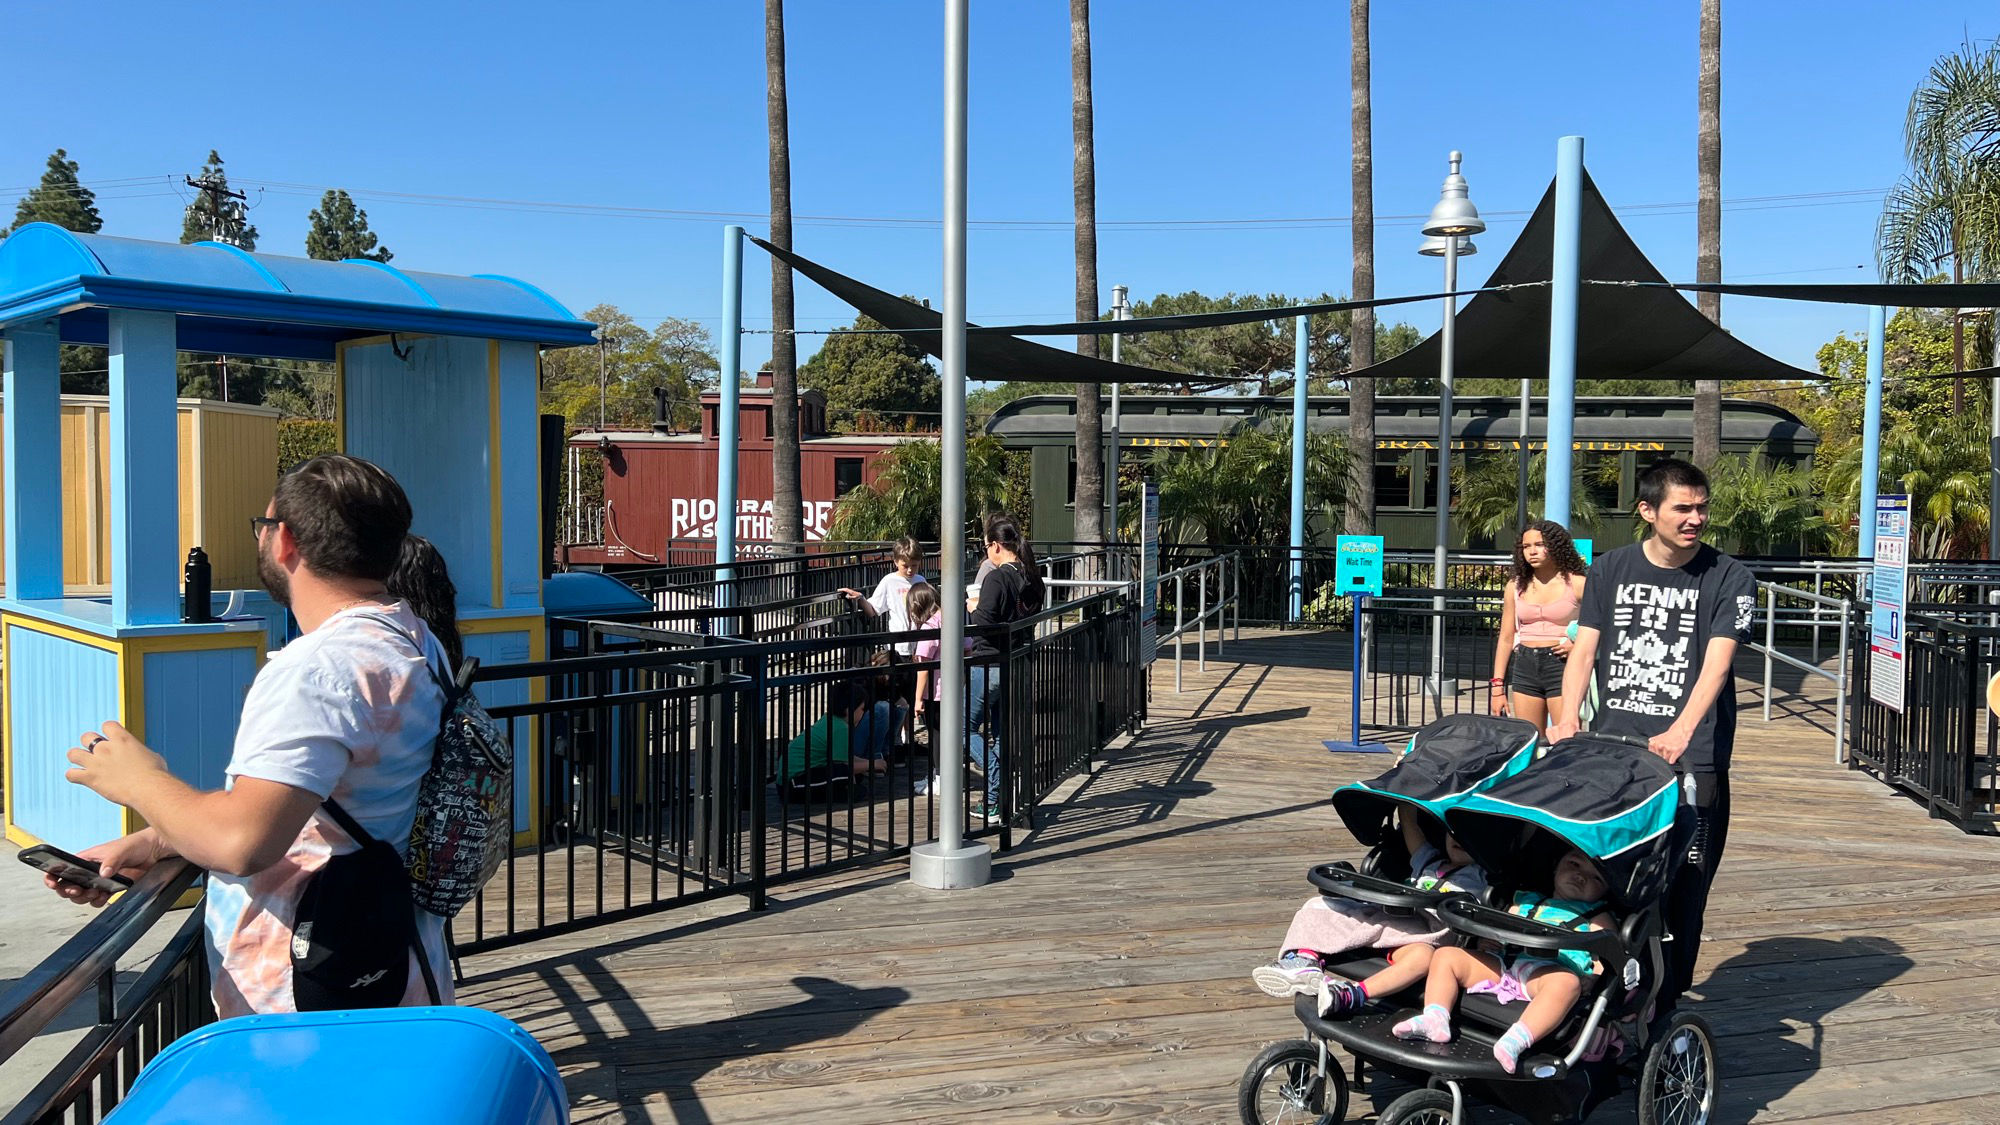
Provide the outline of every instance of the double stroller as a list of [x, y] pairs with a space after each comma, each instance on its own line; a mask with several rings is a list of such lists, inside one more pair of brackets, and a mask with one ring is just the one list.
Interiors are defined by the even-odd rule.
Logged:
[[[1254, 1058], [1241, 1080], [1239, 1107], [1245, 1125], [1339, 1122], [1346, 1116], [1350, 1083], [1334, 1047], [1353, 1055], [1353, 1083], [1363, 1084], [1371, 1067], [1419, 1085], [1384, 1108], [1379, 1125], [1458, 1125], [1474, 1100], [1494, 1103], [1536, 1123], [1577, 1121], [1636, 1077], [1641, 1125], [1708, 1121], [1718, 1092], [1714, 1039], [1705, 1022], [1690, 1013], [1656, 1010], [1666, 972], [1663, 898], [1688, 846], [1691, 829], [1674, 771], [1665, 761], [1624, 739], [1584, 733], [1536, 754], [1536, 728], [1519, 720], [1460, 714], [1421, 729], [1396, 765], [1383, 775], [1336, 790], [1332, 804], [1357, 841], [1370, 849], [1359, 870], [1344, 862], [1315, 866], [1308, 877], [1321, 894], [1400, 912], [1432, 911], [1459, 944], [1500, 947], [1553, 959], [1560, 950], [1582, 950], [1600, 967], [1558, 1028], [1526, 1052], [1512, 1075], [1498, 1065], [1491, 1048], [1520, 1012], [1486, 994], [1468, 993], [1459, 1001], [1455, 1038], [1446, 1044], [1398, 1039], [1390, 1029], [1422, 1007], [1422, 986], [1373, 1000], [1344, 1018], [1321, 1018], [1316, 996], [1298, 996], [1294, 1006], [1307, 1037], [1273, 1044]], [[1410, 861], [1392, 818], [1400, 807], [1439, 817], [1489, 878], [1486, 902], [1464, 894], [1423, 892], [1405, 883]], [[1517, 891], [1547, 894], [1557, 858], [1573, 848], [1593, 860], [1608, 889], [1606, 904], [1618, 927], [1583, 932], [1518, 917], [1505, 909]], [[1356, 950], [1327, 960], [1326, 973], [1359, 981], [1387, 965], [1381, 950]]]

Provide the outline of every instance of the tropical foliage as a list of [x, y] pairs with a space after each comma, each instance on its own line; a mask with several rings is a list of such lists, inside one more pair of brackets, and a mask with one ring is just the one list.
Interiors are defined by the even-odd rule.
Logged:
[[[1518, 528], [1520, 487], [1517, 454], [1469, 457], [1455, 462], [1453, 473], [1459, 521], [1470, 537], [1510, 545]], [[1617, 484], [1618, 464], [1614, 459], [1590, 464], [1581, 457], [1573, 459], [1569, 527], [1585, 537], [1602, 522], [1603, 510], [1593, 497], [1591, 485]], [[1546, 451], [1530, 454], [1527, 516], [1530, 521], [1542, 518], [1547, 472], [1547, 455]]]
[[604, 347], [582, 347], [552, 350], [543, 357], [541, 409], [563, 414], [572, 428], [593, 428], [599, 424], [601, 409], [606, 428], [647, 427], [655, 414], [654, 389], [665, 389], [672, 425], [690, 429], [699, 423], [699, 398], [702, 391], [715, 386], [719, 365], [708, 330], [697, 322], [668, 317], [649, 331], [612, 305], [599, 305], [583, 312], [583, 319], [598, 324]]
[[[1977, 558], [1984, 549], [1990, 512], [1988, 507], [1989, 449], [1985, 418], [1971, 413], [1929, 424], [1912, 419], [1899, 420], [1883, 436], [1880, 454], [1880, 491], [1908, 493], [1912, 515], [1912, 548], [1920, 558]], [[1825, 491], [1830, 523], [1842, 533], [1842, 550], [1851, 550], [1856, 537], [1852, 529], [1860, 509], [1862, 449], [1857, 445], [1844, 453], [1829, 469]]]
[[1917, 281], [1929, 276], [1943, 259], [1954, 259], [1964, 281], [1984, 281], [2000, 276], [2000, 40], [1980, 44], [1967, 42], [1957, 51], [1939, 58], [1911, 98], [1904, 131], [1909, 169], [1887, 197], [1878, 229], [1877, 261], [1887, 281]]
[[[1209, 448], [1156, 451], [1140, 472], [1131, 476], [1121, 500], [1122, 534], [1136, 540], [1141, 512], [1138, 491], [1141, 477], [1155, 481], [1160, 491], [1160, 534], [1162, 541], [1184, 544], [1285, 544], [1290, 538], [1291, 423], [1288, 418], [1265, 428], [1245, 428], [1232, 433], [1225, 442]], [[1346, 448], [1339, 435], [1331, 432], [1309, 432], [1306, 443], [1307, 538], [1324, 537], [1339, 530], [1346, 468]]]
[[[936, 441], [917, 440], [898, 443], [883, 455], [876, 482], [853, 489], [839, 500], [834, 510], [828, 539], [848, 541], [885, 541], [908, 535], [924, 541], [938, 541], [942, 489], [941, 448]], [[975, 435], [968, 439], [965, 466], [965, 520], [953, 535], [969, 534], [989, 512], [1000, 510], [1007, 479], [1007, 462], [999, 440], [988, 435]]]
[[1708, 541], [1731, 553], [1741, 555], [1787, 555], [1812, 551], [1826, 544], [1831, 530], [1821, 511], [1820, 499], [1809, 470], [1802, 466], [1769, 462], [1760, 452], [1749, 457], [1723, 456], [1709, 470], [1711, 484]]

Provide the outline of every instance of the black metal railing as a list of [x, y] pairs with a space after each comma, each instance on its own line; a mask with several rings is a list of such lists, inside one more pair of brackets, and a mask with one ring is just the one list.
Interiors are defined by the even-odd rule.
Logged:
[[1866, 770], [1925, 804], [1930, 813], [1970, 832], [2000, 833], [2000, 723], [1986, 705], [1987, 685], [2000, 670], [2000, 624], [1991, 610], [1945, 603], [1913, 603], [1902, 621], [1906, 670], [1900, 710], [1875, 699], [1869, 630], [1871, 606], [1858, 604], [1850, 628], [1848, 752], [1849, 765]]
[[[773, 884], [900, 856], [938, 831], [934, 747], [959, 747], [963, 740], [923, 729], [909, 703], [917, 672], [936, 672], [937, 662], [881, 663], [889, 646], [938, 639], [937, 631], [885, 634], [850, 609], [819, 634], [765, 639], [719, 635], [700, 611], [682, 610], [640, 616], [672, 620], [559, 622], [565, 655], [542, 663], [483, 668], [479, 683], [512, 682], [511, 696], [531, 701], [490, 709], [518, 748], [535, 747], [541, 768], [515, 786], [515, 829], [536, 834], [453, 925], [461, 950], [476, 952], [721, 896], [742, 894], [756, 907]], [[1137, 661], [1138, 606], [1125, 589], [1073, 599], [986, 635], [1000, 653], [999, 699], [981, 735], [1000, 741], [1001, 807], [993, 817], [970, 817], [970, 836], [997, 835], [1010, 848], [1016, 815], [1031, 820], [1034, 807], [1144, 713], [1144, 670]], [[808, 738], [794, 756], [790, 746], [825, 715], [840, 684], [867, 703], [860, 718], [831, 749]], [[963, 795], [970, 815], [983, 792], [969, 783]], [[881, 761], [857, 776], [853, 761]]]
[[4, 1063], [78, 1001], [95, 992], [97, 1012], [93, 1024], [57, 1064], [0, 1121], [0, 1125], [42, 1125], [49, 1122], [88, 1125], [105, 1117], [128, 1092], [142, 1067], [180, 1035], [213, 1021], [202, 910], [189, 911], [165, 946], [136, 978], [120, 989], [117, 965], [195, 883], [200, 873], [183, 860], [172, 860], [156, 866], [0, 997], [0, 1063]]
[[[1365, 695], [1362, 715], [1364, 732], [1379, 736], [1408, 733], [1447, 714], [1489, 713], [1493, 689], [1490, 684], [1501, 609], [1499, 593], [1460, 590], [1444, 591], [1444, 609], [1435, 608], [1434, 597], [1439, 591], [1423, 588], [1386, 588], [1383, 597], [1367, 599], [1363, 606]], [[1433, 677], [1434, 632], [1441, 621], [1443, 633], [1441, 650], [1442, 680]]]

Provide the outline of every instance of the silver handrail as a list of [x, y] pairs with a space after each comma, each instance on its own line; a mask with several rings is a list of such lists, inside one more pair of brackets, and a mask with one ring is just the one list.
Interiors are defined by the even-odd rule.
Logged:
[[[1849, 635], [1852, 612], [1852, 601], [1796, 589], [1760, 580], [1756, 586], [1764, 595], [1764, 641], [1760, 644], [1753, 641], [1746, 647], [1764, 656], [1763, 699], [1763, 720], [1770, 722], [1773, 696], [1772, 680], [1775, 664], [1782, 663], [1808, 674], [1831, 680], [1835, 685], [1835, 722], [1836, 762], [1844, 762], [1846, 757], [1845, 727], [1849, 669]], [[1794, 623], [1808, 625], [1814, 629], [1814, 651], [1817, 656], [1817, 640], [1821, 607], [1837, 609], [1839, 616], [1838, 672], [1829, 672], [1817, 663], [1800, 659], [1777, 649], [1775, 634], [1780, 618], [1777, 602], [1780, 597], [1807, 603], [1813, 607], [1809, 618], [1802, 614], [1792, 619]]]

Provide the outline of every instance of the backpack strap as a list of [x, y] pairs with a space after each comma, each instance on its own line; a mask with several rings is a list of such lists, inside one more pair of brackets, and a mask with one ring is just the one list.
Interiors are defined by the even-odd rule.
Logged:
[[324, 799], [321, 806], [340, 829], [349, 836], [359, 846], [364, 848], [376, 843], [375, 838], [335, 801], [330, 797]]

